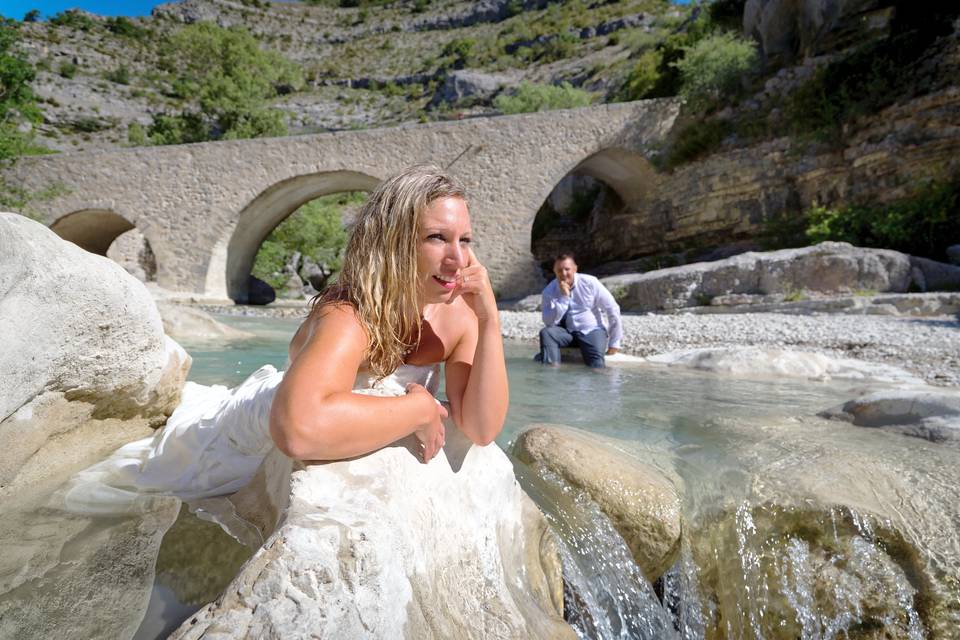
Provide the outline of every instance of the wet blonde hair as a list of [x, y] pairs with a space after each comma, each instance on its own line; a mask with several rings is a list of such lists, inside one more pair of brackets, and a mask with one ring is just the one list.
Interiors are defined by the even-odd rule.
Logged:
[[435, 200], [447, 197], [465, 198], [464, 188], [455, 180], [435, 165], [415, 165], [381, 183], [362, 207], [351, 231], [338, 281], [313, 298], [311, 313], [322, 313], [322, 309], [329, 304], [346, 302], [353, 306], [368, 338], [366, 357], [370, 371], [380, 379], [392, 373], [419, 342], [422, 322], [418, 273], [418, 255], [423, 211]]

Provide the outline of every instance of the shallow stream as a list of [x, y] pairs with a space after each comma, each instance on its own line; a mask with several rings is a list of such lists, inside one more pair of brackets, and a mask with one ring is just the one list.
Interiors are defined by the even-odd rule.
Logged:
[[[611, 438], [621, 452], [661, 471], [677, 488], [683, 504], [683, 539], [680, 560], [655, 586], [645, 582], [618, 533], [591, 499], [553, 475], [517, 465], [519, 480], [544, 511], [562, 540], [568, 617], [584, 638], [960, 638], [960, 464], [960, 448], [819, 418], [815, 414], [854, 396], [865, 383], [824, 383], [785, 379], [761, 381], [651, 367], [623, 367], [594, 372], [576, 364], [546, 370], [531, 360], [535, 347], [511, 343], [507, 348], [511, 395], [510, 413], [498, 442], [507, 452], [521, 429], [533, 423], [564, 424]], [[162, 541], [149, 608], [135, 638], [162, 638], [201, 606], [216, 597], [252, 551], [184, 510]], [[194, 358], [191, 381], [234, 385], [265, 362], [282, 367], [296, 321], [248, 318], [220, 318], [231, 325], [257, 333], [258, 338], [233, 346], [184, 344]]]

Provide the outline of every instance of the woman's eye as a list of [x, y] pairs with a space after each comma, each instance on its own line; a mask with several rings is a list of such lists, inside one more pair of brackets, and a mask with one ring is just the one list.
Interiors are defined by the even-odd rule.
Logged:
[[472, 242], [471, 238], [467, 237], [463, 238], [461, 238], [460, 241], [462, 243], [468, 244]]
[[444, 239], [443, 235], [438, 233], [428, 235], [427, 239], [434, 240], [438, 240], [443, 241]]

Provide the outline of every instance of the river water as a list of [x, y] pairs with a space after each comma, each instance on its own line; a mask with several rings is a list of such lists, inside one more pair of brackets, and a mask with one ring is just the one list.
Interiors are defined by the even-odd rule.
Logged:
[[[620, 452], [662, 472], [677, 488], [682, 501], [683, 539], [679, 562], [654, 586], [645, 581], [618, 533], [590, 497], [548, 473], [517, 464], [518, 479], [543, 510], [562, 541], [568, 619], [584, 638], [805, 638], [960, 638], [960, 448], [822, 419], [816, 413], [852, 397], [866, 384], [789, 380], [745, 380], [657, 367], [612, 367], [596, 373], [576, 364], [548, 370], [531, 361], [535, 348], [528, 344], [507, 344], [511, 397], [510, 412], [498, 444], [508, 452], [518, 433], [531, 423], [559, 423], [611, 438]], [[145, 639], [165, 636], [198, 608], [216, 597], [252, 551], [184, 510], [161, 544], [150, 607], [135, 637]], [[257, 338], [233, 345], [183, 344], [194, 358], [191, 381], [234, 385], [265, 362], [282, 368], [296, 321], [224, 317], [225, 323], [257, 333]]]

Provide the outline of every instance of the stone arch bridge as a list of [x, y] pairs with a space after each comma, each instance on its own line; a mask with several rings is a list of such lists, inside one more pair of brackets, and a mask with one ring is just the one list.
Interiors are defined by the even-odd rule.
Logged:
[[572, 170], [603, 180], [628, 204], [638, 200], [657, 178], [647, 159], [672, 126], [679, 106], [673, 101], [653, 100], [570, 110], [299, 136], [44, 156], [24, 159], [11, 169], [7, 178], [33, 192], [52, 189], [56, 196], [31, 203], [43, 221], [62, 236], [91, 251], [103, 254], [118, 235], [135, 227], [145, 236], [156, 256], [158, 284], [166, 289], [205, 298], [246, 300], [247, 277], [260, 244], [272, 229], [301, 205], [315, 197], [342, 191], [371, 190], [380, 180], [415, 162], [431, 162], [447, 167], [464, 182], [468, 192], [477, 255], [487, 266], [498, 295], [511, 298], [540, 289], [543, 281], [530, 250], [531, 228], [537, 211], [557, 183]]

